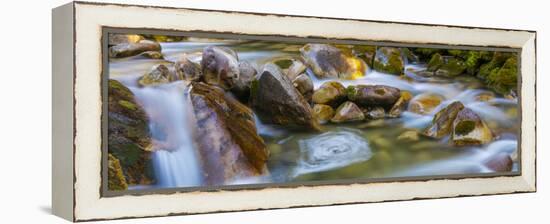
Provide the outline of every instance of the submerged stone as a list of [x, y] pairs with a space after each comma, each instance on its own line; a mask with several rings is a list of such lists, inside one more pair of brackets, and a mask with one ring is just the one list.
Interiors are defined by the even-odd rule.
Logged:
[[506, 153], [501, 152], [491, 157], [484, 161], [484, 165], [488, 167], [490, 169], [496, 172], [508, 172], [512, 171], [513, 165], [513, 161], [511, 157]]
[[366, 119], [372, 120], [381, 119], [385, 117], [385, 111], [383, 107], [381, 107], [377, 106], [379, 107], [374, 107], [362, 108], [362, 110], [364, 114]]
[[442, 95], [426, 92], [428, 93], [423, 93], [413, 97], [409, 103], [409, 111], [419, 114], [429, 114], [438, 106], [442, 103], [444, 99]]
[[315, 130], [319, 130], [319, 126], [317, 121], [313, 115], [313, 112], [309, 104], [293, 85], [286, 75], [283, 75], [279, 67], [273, 64], [269, 63], [264, 66], [262, 73], [252, 82], [250, 102], [258, 116], [263, 122], [273, 124], [287, 125], [296, 127], [300, 127]]

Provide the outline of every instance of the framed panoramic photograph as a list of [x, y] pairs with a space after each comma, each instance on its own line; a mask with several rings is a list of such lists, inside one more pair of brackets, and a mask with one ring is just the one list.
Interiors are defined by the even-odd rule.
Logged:
[[536, 192], [536, 104], [536, 32], [530, 31], [279, 15], [128, 5], [75, 2], [53, 9], [53, 210], [55, 214], [72, 221], [81, 221], [266, 209], [529, 192]]

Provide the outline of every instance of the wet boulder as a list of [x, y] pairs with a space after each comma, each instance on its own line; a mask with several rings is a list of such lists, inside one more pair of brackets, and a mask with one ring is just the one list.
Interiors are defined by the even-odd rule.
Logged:
[[404, 68], [405, 64], [400, 48], [385, 47], [381, 47], [377, 49], [373, 64], [373, 68], [377, 71], [396, 75], [400, 75], [404, 72]]
[[120, 161], [115, 157], [111, 154], [108, 154], [108, 189], [111, 190], [126, 190], [128, 189], [128, 185], [120, 164]]
[[320, 104], [315, 104], [313, 108], [313, 113], [314, 111], [315, 116], [321, 124], [327, 123], [327, 122], [331, 120], [334, 115], [334, 110], [331, 106]]
[[504, 64], [508, 59], [515, 56], [515, 54], [514, 53], [506, 52], [493, 52], [492, 56], [490, 61], [481, 65], [476, 75], [479, 78], [484, 80], [493, 72], [498, 72], [498, 71]]
[[346, 90], [348, 99], [361, 106], [367, 106], [365, 107], [374, 106], [380, 106], [386, 108], [392, 107], [399, 98], [401, 94], [399, 89], [394, 87], [382, 85], [359, 85], [355, 86], [349, 86]]
[[305, 64], [300, 61], [295, 59], [293, 59], [291, 64], [290, 65], [286, 70], [286, 74], [290, 80], [294, 80], [297, 77], [305, 72], [307, 68]]
[[513, 161], [510, 155], [502, 152], [495, 155], [494, 155], [487, 159], [483, 162], [485, 166], [492, 170], [496, 172], [508, 172], [512, 171], [513, 165]]
[[428, 64], [427, 70], [435, 73], [436, 76], [453, 77], [461, 74], [467, 69], [465, 62], [461, 59], [457, 57], [451, 56], [443, 56], [439, 54], [434, 54]]
[[385, 117], [385, 109], [382, 107], [376, 106], [378, 107], [371, 107], [361, 108], [364, 114], [366, 119], [371, 120], [381, 119]]
[[252, 82], [255, 78], [257, 74], [257, 71], [249, 62], [245, 61], [240, 61], [239, 64], [239, 76], [236, 80], [231, 90], [236, 96], [244, 101], [247, 101], [250, 94], [250, 87]]
[[[118, 160], [125, 178], [128, 185], [147, 184], [155, 182], [151, 170], [151, 148], [152, 140], [148, 124], [149, 120], [143, 108], [136, 100], [133, 94], [129, 89], [119, 82], [115, 80], [108, 80], [108, 152]], [[114, 164], [117, 161], [112, 160]], [[118, 170], [113, 173], [117, 174]]]
[[267, 63], [264, 67], [261, 73], [251, 84], [251, 92], [250, 101], [251, 105], [255, 110], [258, 116], [263, 122], [267, 123], [285, 125], [315, 130], [319, 130], [319, 125], [313, 114], [312, 108], [300, 93], [293, 85], [286, 75], [283, 75], [279, 67], [271, 63]]
[[220, 87], [199, 82], [193, 82], [190, 93], [190, 97], [196, 119], [196, 133], [194, 136], [202, 163], [205, 181], [207, 185], [222, 185], [237, 179], [262, 175], [267, 173], [266, 162], [268, 157], [268, 153], [264, 141], [257, 133], [254, 117], [252, 110], [232, 97], [226, 94]]
[[329, 81], [323, 83], [318, 89], [314, 91], [312, 98], [313, 102], [317, 104], [326, 104], [331, 106], [336, 107], [346, 100], [347, 96], [346, 88], [340, 83], [336, 81]]
[[239, 77], [239, 63], [235, 52], [226, 48], [216, 47], [212, 46], [208, 46], [203, 49], [201, 64], [203, 79], [206, 83], [219, 86], [224, 89], [228, 90], [232, 88]]
[[150, 71], [143, 75], [138, 81], [138, 83], [142, 86], [150, 86], [163, 84], [168, 83], [175, 80], [174, 76], [170, 70], [166, 65], [162, 64], [158, 64], [158, 65], [153, 66]]
[[145, 39], [144, 37], [140, 35], [130, 34], [109, 34], [108, 39], [108, 45], [111, 46], [122, 44], [131, 44], [136, 43], [140, 41]]
[[453, 122], [460, 111], [464, 109], [464, 105], [459, 101], [455, 101], [445, 107], [435, 114], [434, 119], [433, 117], [432, 123], [424, 132], [425, 135], [430, 137], [437, 138], [441, 138], [451, 133], [453, 129]]
[[463, 108], [457, 115], [453, 123], [452, 141], [454, 145], [458, 146], [475, 145], [485, 144], [490, 142], [493, 138], [492, 132], [482, 119], [478, 116], [475, 112], [468, 108]]
[[493, 69], [487, 78], [487, 82], [489, 87], [499, 93], [504, 95], [513, 92], [517, 91], [518, 82], [517, 57], [509, 57], [500, 69]]
[[413, 52], [413, 51], [408, 48], [401, 48], [402, 55], [405, 60], [406, 58], [406, 60], [405, 64], [409, 63], [416, 64], [420, 63], [420, 57]]
[[156, 42], [151, 41], [147, 40], [141, 40], [141, 41], [134, 43], [123, 43], [112, 46], [109, 49], [109, 57], [114, 58], [121, 58], [133, 56], [138, 55], [141, 53], [149, 51], [155, 51], [160, 52], [161, 50], [161, 45]]
[[427, 92], [428, 93], [423, 93], [413, 97], [409, 103], [408, 108], [409, 111], [419, 114], [430, 114], [435, 108], [441, 104], [444, 100], [443, 96], [442, 96], [438, 94]]
[[194, 81], [199, 81], [202, 77], [202, 73], [201, 69], [200, 64], [194, 61], [192, 61], [189, 55], [186, 54], [182, 56], [174, 63], [174, 66], [175, 72], [179, 80]]
[[365, 119], [364, 113], [362, 111], [356, 104], [350, 101], [346, 101], [337, 108], [335, 114], [331, 120], [331, 122], [336, 123], [350, 122], [357, 121], [361, 121]]
[[307, 74], [303, 73], [302, 74], [297, 76], [292, 82], [294, 86], [306, 100], [306, 101], [310, 102], [312, 99], [313, 92], [314, 88], [313, 83], [311, 79]]
[[389, 111], [388, 114], [389, 117], [394, 118], [399, 117], [402, 113], [403, 111], [407, 110], [407, 105], [408, 107], [409, 102], [412, 98], [412, 94], [410, 92], [406, 91], [402, 91], [400, 92], [400, 96], [399, 98]]
[[364, 61], [359, 58], [347, 53], [336, 47], [325, 44], [307, 44], [300, 49], [301, 54], [305, 61], [305, 62], [317, 77], [322, 78], [331, 78], [354, 79], [364, 76], [367, 69], [367, 66]]
[[352, 54], [364, 60], [365, 62], [369, 67], [373, 67], [374, 58], [376, 54], [376, 46], [366, 45], [353, 45], [351, 48]]

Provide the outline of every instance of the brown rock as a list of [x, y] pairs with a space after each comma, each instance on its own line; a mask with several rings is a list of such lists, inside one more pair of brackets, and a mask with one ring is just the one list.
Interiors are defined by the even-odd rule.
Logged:
[[155, 51], [160, 52], [161, 48], [160, 44], [157, 43], [152, 41], [146, 40], [141, 40], [141, 41], [134, 43], [123, 43], [115, 45], [109, 48], [109, 57], [114, 58], [121, 58], [133, 56], [137, 55], [144, 52], [151, 51]]
[[337, 108], [334, 116], [331, 120], [331, 122], [336, 123], [348, 122], [357, 121], [361, 121], [365, 119], [364, 113], [362, 111], [357, 105], [350, 101], [346, 101]]
[[267, 172], [266, 163], [268, 156], [268, 152], [262, 138], [258, 136], [253, 116], [253, 112], [246, 106], [242, 104], [233, 98], [225, 94], [223, 90], [218, 87], [197, 82], [192, 82], [191, 100], [197, 123], [197, 133], [195, 136], [200, 156], [202, 158], [206, 184], [211, 185], [220, 185], [237, 178], [255, 176], [263, 174]]
[[262, 73], [252, 82], [251, 89], [250, 103], [261, 120], [266, 123], [286, 125], [296, 127], [306, 128], [316, 130], [320, 129], [317, 121], [313, 115], [312, 109], [308, 103], [293, 85], [286, 75], [283, 75], [279, 67], [273, 64], [269, 63], [264, 66]]
[[453, 129], [452, 138], [453, 144], [458, 146], [473, 145], [477, 145], [489, 143], [493, 138], [492, 132], [488, 127], [475, 112], [468, 108], [463, 108], [457, 115], [453, 123]]
[[309, 68], [310, 68], [317, 77], [322, 78], [332, 78], [355, 79], [364, 76], [367, 66], [364, 61], [350, 54], [347, 54], [338, 48], [327, 44], [307, 44], [300, 49], [301, 54]]
[[465, 106], [459, 101], [455, 101], [439, 111], [435, 115], [432, 122], [432, 125], [425, 130], [424, 134], [430, 137], [441, 138], [451, 133], [453, 125], [453, 121], [454, 121], [457, 115]]
[[321, 124], [327, 123], [334, 115], [334, 109], [331, 107], [327, 105], [319, 104], [315, 104], [313, 108], [313, 109], [315, 116]]
[[513, 163], [512, 159], [509, 157], [511, 156], [506, 153], [500, 153], [491, 157], [484, 161], [484, 165], [488, 167], [490, 169], [496, 172], [508, 172], [512, 171]]
[[222, 48], [210, 46], [203, 49], [201, 64], [203, 79], [206, 83], [219, 86], [226, 90], [231, 89], [239, 77], [239, 64], [236, 55], [235, 51], [230, 51], [226, 48]]
[[438, 105], [442, 103], [444, 99], [441, 95], [433, 93], [422, 93], [412, 98], [408, 106], [408, 110], [415, 113], [420, 114], [430, 114]]
[[400, 116], [403, 111], [407, 110], [407, 105], [408, 107], [409, 102], [412, 98], [412, 94], [410, 92], [406, 91], [401, 91], [399, 99], [396, 102], [389, 111], [388, 114], [388, 116], [393, 118], [398, 117]]
[[343, 85], [336, 81], [329, 81], [322, 84], [318, 89], [314, 91], [312, 98], [313, 102], [317, 104], [326, 104], [331, 106], [336, 107], [346, 100], [347, 95], [346, 93], [346, 89]]
[[175, 62], [174, 66], [177, 76], [179, 80], [196, 81], [200, 80], [202, 77], [202, 73], [201, 69], [200, 64], [193, 61], [188, 57], [190, 56], [186, 54], [182, 56]]
[[380, 106], [386, 108], [391, 108], [399, 98], [401, 94], [399, 89], [393, 87], [382, 85], [358, 85], [356, 86], [348, 86], [347, 91], [347, 95], [349, 100], [354, 102], [359, 105], [368, 107], [371, 106]]
[[244, 101], [247, 101], [250, 94], [250, 88], [252, 81], [256, 78], [257, 72], [255, 68], [249, 63], [246, 61], [242, 61], [240, 62], [239, 63], [239, 76], [237, 80], [235, 82], [231, 90], [235, 95]]
[[302, 74], [296, 77], [292, 82], [295, 88], [299, 91], [306, 101], [310, 102], [312, 100], [313, 90], [314, 88], [313, 83], [311, 79], [307, 74], [303, 73]]

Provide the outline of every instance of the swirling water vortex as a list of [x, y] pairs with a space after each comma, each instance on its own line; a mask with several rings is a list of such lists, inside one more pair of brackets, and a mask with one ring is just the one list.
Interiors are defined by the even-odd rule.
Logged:
[[343, 167], [351, 164], [368, 160], [372, 157], [372, 152], [366, 139], [357, 133], [352, 129], [341, 129], [341, 130], [325, 132], [325, 133], [305, 139], [299, 140], [300, 152], [300, 157], [297, 165], [293, 173], [294, 177], [307, 173], [318, 172]]

